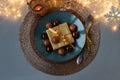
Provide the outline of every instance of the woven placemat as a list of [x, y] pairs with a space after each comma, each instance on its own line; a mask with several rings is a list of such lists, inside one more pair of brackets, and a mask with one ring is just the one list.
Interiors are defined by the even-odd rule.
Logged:
[[[93, 21], [93, 26], [90, 31], [90, 36], [93, 42], [93, 43], [90, 48], [91, 48], [91, 51], [90, 51], [87, 59], [83, 60], [81, 64], [79, 65], [76, 64], [76, 58], [78, 57], [76, 57], [73, 59], [69, 61], [62, 63], [55, 63], [48, 60], [43, 57], [37, 49], [34, 43], [34, 33], [36, 26], [38, 22], [42, 17], [41, 17], [37, 15], [36, 15], [30, 11], [29, 11], [25, 17], [23, 22], [21, 26], [20, 27], [20, 31], [19, 38], [22, 50], [23, 50], [23, 53], [27, 61], [35, 68], [39, 70], [48, 74], [57, 75], [66, 75], [74, 73], [79, 71], [86, 67], [94, 58], [98, 50], [100, 41], [100, 33], [99, 22], [96, 20]], [[80, 19], [84, 22], [89, 13], [86, 14], [86, 15], [81, 13], [80, 15], [75, 12], [73, 11], [68, 11], [72, 13], [73, 13], [77, 16], [79, 17], [80, 16]], [[86, 45], [82, 51], [83, 54], [84, 52], [87, 47]], [[52, 10], [50, 11], [55, 11], [53, 10]]]

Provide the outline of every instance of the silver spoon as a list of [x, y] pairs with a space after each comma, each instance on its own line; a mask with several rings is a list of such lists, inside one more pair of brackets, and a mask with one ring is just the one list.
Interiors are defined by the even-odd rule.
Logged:
[[[88, 56], [88, 53], [86, 49], [85, 52], [81, 54], [77, 57], [76, 62], [79, 65], [82, 62], [83, 59], [82, 58], [86, 58]], [[88, 33], [91, 27], [91, 26], [88, 25], [91, 23], [92, 20], [92, 16], [90, 15], [87, 18], [85, 22], [85, 29], [87, 29], [88, 31]], [[84, 55], [84, 56], [83, 56]], [[83, 57], [82, 56], [83, 56]]]

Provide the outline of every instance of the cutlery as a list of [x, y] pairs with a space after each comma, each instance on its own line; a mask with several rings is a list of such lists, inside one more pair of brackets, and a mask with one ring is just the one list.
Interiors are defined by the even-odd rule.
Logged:
[[91, 51], [90, 50], [89, 46], [92, 44], [91, 38], [90, 40], [89, 36], [90, 35], [88, 35], [90, 30], [92, 26], [92, 19], [93, 19], [91, 15], [89, 15], [86, 20], [85, 23], [85, 27], [86, 35], [87, 49], [85, 49], [85, 52], [81, 54], [77, 57], [76, 62], [78, 65], [81, 64], [82, 60], [87, 58], [88, 54], [88, 51], [87, 50]]

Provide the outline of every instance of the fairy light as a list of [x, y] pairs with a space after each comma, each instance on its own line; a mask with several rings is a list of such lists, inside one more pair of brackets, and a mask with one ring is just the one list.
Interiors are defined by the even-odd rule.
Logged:
[[[106, 22], [106, 18], [105, 20], [104, 15], [110, 11], [111, 7], [112, 6], [116, 6], [114, 7], [119, 8], [120, 6], [120, 0], [75, 0], [82, 5], [84, 7], [88, 8], [90, 12], [90, 14], [92, 14], [95, 19], [99, 19], [99, 21]], [[11, 19], [15, 20], [14, 19], [16, 20], [22, 17], [22, 7], [23, 9], [26, 4], [26, 0], [0, 0], [0, 16], [3, 16], [1, 17]], [[119, 15], [117, 17], [120, 17], [120, 14], [119, 14], [117, 12], [114, 14], [118, 15], [117, 14]], [[115, 19], [119, 20], [119, 18], [117, 18]], [[56, 1], [57, 0], [53, 0], [55, 1]], [[68, 0], [71, 1], [73, 0]], [[31, 0], [27, 0], [29, 1]], [[53, 2], [55, 3], [57, 2]]]
[[[87, 7], [88, 8], [90, 13], [88, 14], [93, 14], [91, 15], [95, 18], [93, 19], [96, 19], [101, 22], [105, 24], [106, 25], [110, 26], [111, 30], [114, 31], [118, 31], [119, 27], [120, 26], [116, 26], [119, 25], [120, 17], [120, 11], [117, 10], [111, 15], [115, 17], [110, 17], [108, 20], [105, 16], [106, 13], [110, 14], [108, 13], [111, 11], [111, 7], [113, 6], [118, 9], [120, 10], [120, 0], [83, 0], [85, 1], [81, 0], [77, 0], [77, 2], [81, 4], [83, 7]], [[109, 20], [115, 20], [111, 22]], [[116, 23], [113, 23], [114, 22]]]
[[13, 20], [17, 20], [22, 17], [22, 10], [24, 7], [26, 3], [25, 4], [25, 0], [0, 0], [0, 15], [2, 18], [13, 19]]
[[99, 18], [99, 15], [94, 15], [94, 18], [97, 19]]
[[86, 0], [84, 1], [83, 2], [84, 7], [85, 5], [89, 5], [90, 3], [90, 1]]
[[95, 14], [96, 12], [94, 9], [93, 13]]
[[114, 26], [111, 26], [112, 31], [116, 32], [117, 30], [118, 32], [119, 27], [116, 25], [112, 25]]
[[[119, 0], [83, 0], [85, 1], [81, 0], [78, 0], [76, 1], [85, 7], [89, 8], [89, 10], [92, 11], [90, 12], [94, 14], [91, 14], [95, 17], [99, 18], [104, 17], [104, 13], [105, 15], [107, 11], [108, 13], [111, 7], [112, 6], [119, 7]], [[98, 17], [98, 15], [99, 15], [99, 16]]]

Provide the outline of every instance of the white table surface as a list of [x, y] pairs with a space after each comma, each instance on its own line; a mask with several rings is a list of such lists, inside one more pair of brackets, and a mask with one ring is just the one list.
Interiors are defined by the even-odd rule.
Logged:
[[92, 62], [91, 64], [90, 64], [85, 68], [81, 71], [77, 73], [71, 75], [65, 76], [55, 76], [49, 75], [35, 69], [28, 63], [26, 61], [23, 55], [23, 53], [20, 47], [19, 38], [19, 31], [20, 25], [22, 20], [21, 20], [17, 22], [13, 22], [6, 20], [0, 20], [0, 80], [120, 80], [120, 31], [116, 32], [112, 32], [109, 27], [107, 27], [103, 24], [100, 25], [101, 29], [101, 41], [100, 45], [99, 50], [95, 58]]

